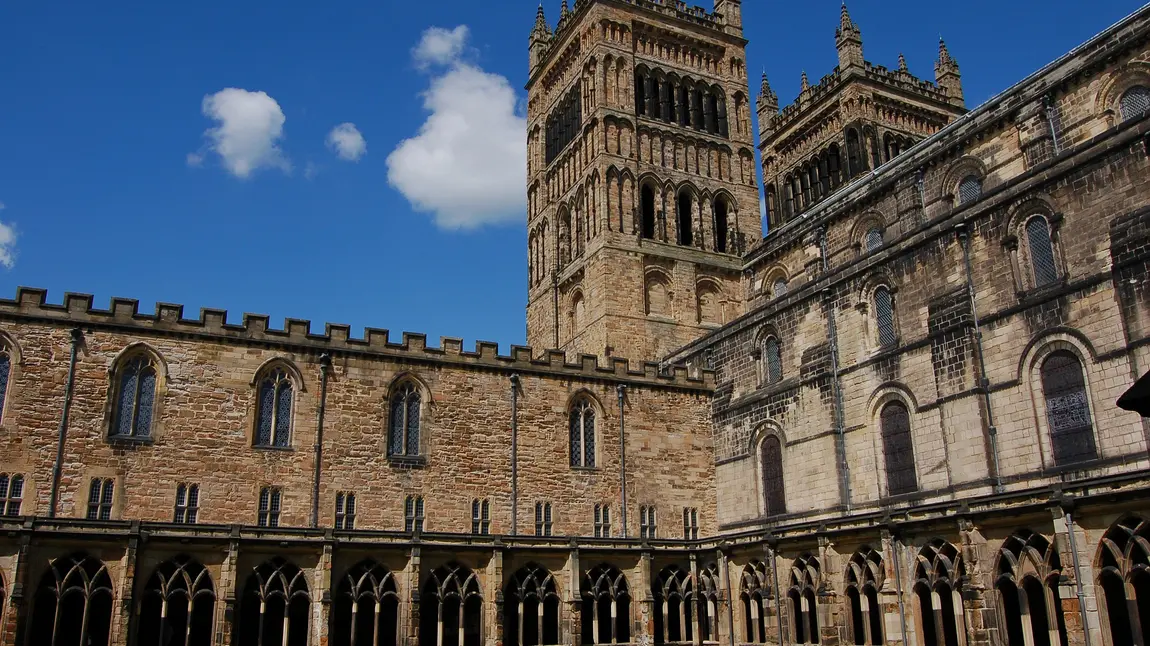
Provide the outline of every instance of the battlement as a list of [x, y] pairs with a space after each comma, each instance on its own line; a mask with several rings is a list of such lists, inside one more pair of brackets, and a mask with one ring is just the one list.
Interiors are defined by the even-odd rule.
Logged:
[[441, 337], [439, 347], [428, 346], [426, 334], [403, 332], [401, 342], [392, 342], [389, 330], [366, 327], [363, 339], [352, 337], [350, 325], [326, 323], [322, 334], [313, 333], [311, 321], [291, 318], [285, 319], [282, 329], [271, 328], [267, 315], [244, 313], [240, 324], [227, 323], [227, 310], [201, 308], [198, 318], [185, 318], [183, 305], [157, 302], [153, 313], [141, 313], [138, 300], [112, 297], [108, 309], [94, 308], [92, 294], [65, 293], [61, 304], [49, 303], [45, 289], [18, 287], [15, 299], [0, 299], [0, 318], [24, 318], [47, 323], [84, 328], [113, 328], [153, 334], [197, 337], [225, 342], [272, 344], [290, 346], [304, 352], [343, 353], [495, 369], [509, 373], [551, 374], [566, 377], [601, 379], [659, 387], [669, 387], [708, 391], [714, 387], [714, 374], [706, 371], [698, 377], [690, 375], [684, 366], [663, 371], [655, 362], [643, 362], [633, 370], [628, 359], [612, 357], [601, 364], [598, 356], [580, 354], [576, 362], [569, 362], [563, 350], [545, 350], [543, 358], [536, 358], [531, 346], [511, 346], [509, 355], [501, 355], [497, 343], [476, 341], [474, 351], [466, 351], [461, 338]]
[[[706, 28], [722, 32], [723, 24], [719, 15], [708, 11], [702, 7], [694, 6], [679, 0], [615, 0], [621, 3], [656, 12], [675, 19], [682, 20]], [[577, 22], [576, 17], [586, 8], [597, 0], [576, 0], [571, 11], [561, 16], [555, 28], [553, 36], [547, 48], [548, 52], [552, 45], [560, 41], [568, 28], [573, 24]]]

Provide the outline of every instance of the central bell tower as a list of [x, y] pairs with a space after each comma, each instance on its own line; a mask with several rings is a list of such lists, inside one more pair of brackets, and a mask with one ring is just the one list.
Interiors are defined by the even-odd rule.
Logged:
[[530, 78], [528, 84], [528, 342], [534, 347], [653, 361], [744, 313], [741, 254], [762, 239], [740, 0], [716, 0], [714, 10], [649, 0], [578, 0], [572, 9], [564, 0], [557, 25], [552, 30], [540, 6], [530, 40]]

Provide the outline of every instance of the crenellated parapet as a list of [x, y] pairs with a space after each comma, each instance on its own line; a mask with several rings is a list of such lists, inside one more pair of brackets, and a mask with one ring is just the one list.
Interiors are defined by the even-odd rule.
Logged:
[[706, 372], [689, 374], [685, 366], [664, 370], [656, 362], [643, 362], [633, 368], [628, 359], [613, 357], [603, 362], [598, 356], [582, 354], [572, 363], [561, 350], [546, 350], [541, 356], [530, 347], [512, 345], [508, 356], [501, 354], [498, 343], [476, 341], [473, 351], [465, 350], [461, 338], [441, 337], [439, 346], [429, 346], [426, 334], [403, 332], [399, 341], [394, 341], [389, 330], [367, 327], [362, 338], [352, 337], [350, 325], [325, 323], [322, 333], [313, 332], [311, 320], [287, 318], [280, 329], [273, 328], [267, 315], [244, 313], [240, 323], [229, 323], [227, 310], [201, 308], [198, 318], [185, 318], [184, 305], [157, 302], [152, 313], [141, 312], [138, 299], [112, 298], [107, 309], [96, 308], [90, 294], [65, 293], [62, 303], [49, 303], [45, 289], [19, 287], [14, 299], [0, 299], [0, 320], [19, 320], [96, 330], [104, 329], [152, 335], [168, 335], [226, 343], [286, 346], [301, 352], [366, 355], [405, 361], [443, 364], [500, 370], [510, 373], [535, 373], [562, 377], [619, 381], [649, 386], [708, 391], [713, 387], [713, 374]]

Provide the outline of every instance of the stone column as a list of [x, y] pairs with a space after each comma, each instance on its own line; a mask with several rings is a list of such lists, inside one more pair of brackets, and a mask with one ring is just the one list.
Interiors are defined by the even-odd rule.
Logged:
[[14, 646], [26, 643], [26, 627], [30, 618], [28, 612], [30, 604], [26, 602], [29, 596], [27, 590], [29, 575], [29, 556], [30, 534], [21, 534], [19, 541], [19, 545], [15, 558], [15, 562], [9, 583], [11, 587], [9, 594], [7, 612], [4, 618], [4, 622], [0, 629], [0, 646]]
[[[695, 607], [694, 611], [690, 612], [692, 624], [692, 641], [697, 645], [701, 646], [702, 643], [700, 627], [706, 619], [700, 617], [701, 611], [706, 609], [709, 605], [700, 604], [693, 599], [683, 599], [682, 604], [690, 604], [694, 602]], [[698, 598], [702, 599], [702, 587], [699, 583], [697, 555], [692, 551], [689, 556], [691, 582], [693, 582], [693, 593]], [[682, 619], [687, 614], [681, 604], [680, 608], [680, 621], [682, 625]], [[685, 636], [685, 632], [681, 624], [680, 636]]]
[[[493, 551], [487, 567], [486, 576], [487, 582], [483, 591], [484, 599], [492, 599], [496, 603], [484, 604], [482, 634], [486, 635], [486, 643], [490, 646], [495, 646], [503, 641], [502, 621], [503, 601], [502, 587], [503, 575], [503, 550], [497, 547]], [[461, 632], [459, 644], [464, 645], [462, 632]], [[461, 617], [463, 616], [461, 607]]]
[[332, 530], [328, 529], [313, 579], [313, 621], [312, 636], [315, 644], [328, 644], [332, 607], [332, 571], [334, 560], [335, 543]]
[[219, 583], [216, 619], [217, 633], [215, 643], [225, 646], [232, 646], [232, 641], [235, 628], [237, 605], [237, 596], [239, 544], [239, 527], [235, 526], [232, 530], [231, 540], [221, 568], [221, 575]]
[[408, 646], [417, 646], [419, 642], [420, 616], [420, 584], [422, 576], [421, 563], [421, 548], [413, 547], [408, 555], [408, 564], [406, 570], [406, 577], [407, 594], [401, 595], [398, 609], [400, 626], [399, 632], [405, 639], [400, 641]]
[[[1058, 589], [1060, 609], [1064, 618], [1069, 646], [1083, 646], [1087, 643], [1095, 645], [1104, 644], [1094, 582], [1093, 557], [1084, 532], [1079, 529], [1070, 510], [1057, 506], [1050, 509], [1053, 517], [1054, 541], [1062, 567], [1062, 583]], [[1089, 643], [1086, 639], [1085, 630], [1090, 630]], [[1076, 555], [1074, 547], [1079, 548]], [[1071, 532], [1075, 535], [1072, 541]]]
[[127, 644], [131, 633], [134, 604], [133, 594], [135, 583], [135, 572], [139, 547], [139, 521], [134, 521], [132, 525], [132, 535], [129, 539], [123, 555], [120, 561], [121, 571], [113, 605], [113, 616], [110, 639], [110, 644]]
[[582, 646], [582, 625], [581, 608], [582, 602], [581, 585], [582, 579], [581, 575], [580, 558], [578, 549], [571, 549], [568, 564], [568, 582], [566, 598], [563, 600], [568, 609], [568, 619], [566, 626], [560, 625], [561, 641], [572, 644], [572, 646]]
[[[637, 617], [633, 617], [631, 623], [632, 629], [631, 642], [638, 642], [642, 638], [646, 638], [650, 642], [654, 642], [654, 612], [660, 611], [654, 608], [654, 601], [651, 589], [652, 574], [651, 567], [651, 552], [642, 552], [637, 569], [638, 576], [634, 578], [637, 586], [641, 586], [641, 593], [639, 606], [636, 610]], [[633, 588], [630, 593], [635, 594]], [[637, 624], [639, 631], [635, 630]]]
[[718, 591], [720, 603], [716, 611], [717, 622], [715, 639], [721, 643], [734, 643], [735, 628], [734, 623], [734, 599], [730, 577], [729, 564], [729, 557], [720, 549], [716, 549], [715, 556], [723, 588]]

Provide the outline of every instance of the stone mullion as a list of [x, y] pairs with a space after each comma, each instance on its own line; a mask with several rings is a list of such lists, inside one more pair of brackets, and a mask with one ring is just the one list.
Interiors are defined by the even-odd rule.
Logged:
[[[713, 630], [712, 641], [727, 642], [733, 642], [735, 631], [733, 623], [734, 614], [732, 588], [730, 579], [729, 558], [722, 550], [716, 550], [716, 559], [719, 569], [719, 575], [724, 587], [720, 590], [716, 591], [719, 596], [719, 602], [715, 608], [716, 620]], [[724, 608], [728, 612], [723, 612]]]
[[[483, 590], [483, 599], [493, 599], [495, 603], [483, 604], [483, 624], [481, 629], [489, 644], [503, 644], [503, 624], [502, 619], [503, 597], [500, 583], [503, 579], [503, 550], [495, 549], [492, 553], [487, 569], [486, 590]], [[463, 636], [461, 630], [459, 646], [464, 644]], [[461, 605], [460, 617], [462, 621], [464, 613]], [[542, 604], [538, 610], [542, 611]], [[543, 636], [539, 634], [540, 641]]]
[[[684, 604], [693, 604], [694, 612], [690, 613], [692, 629], [692, 642], [698, 645], [702, 644], [700, 627], [703, 621], [700, 615], [700, 608], [702, 604], [698, 602], [703, 599], [701, 587], [699, 581], [697, 556], [693, 551], [689, 556], [692, 595], [682, 601], [685, 607], [681, 607], [680, 616], [685, 619], [687, 615], [687, 608]], [[686, 641], [685, 631], [681, 628], [681, 640]]]
[[[640, 584], [642, 595], [638, 610], [641, 621], [635, 622], [628, 618], [631, 628], [630, 641], [639, 643], [644, 637], [653, 642], [654, 634], [654, 602], [651, 585], [652, 577], [652, 558], [650, 552], [642, 552], [638, 566], [638, 575], [636, 579]], [[634, 627], [637, 622], [641, 630], [638, 635], [634, 634]]]
[[581, 607], [582, 603], [581, 584], [580, 561], [578, 549], [572, 549], [568, 561], [568, 573], [569, 583], [567, 587], [567, 596], [564, 602], [568, 609], [568, 620], [565, 625], [560, 625], [560, 642], [569, 643], [573, 646], [582, 646], [582, 627]]
[[419, 585], [421, 577], [421, 551], [419, 547], [413, 547], [408, 556], [408, 562], [406, 575], [407, 594], [402, 595], [398, 609], [399, 615], [398, 621], [400, 634], [405, 636], [407, 646], [417, 646], [419, 642], [420, 611], [419, 606], [420, 596]]

